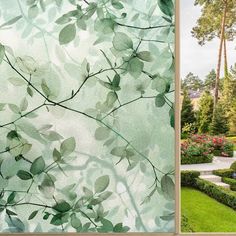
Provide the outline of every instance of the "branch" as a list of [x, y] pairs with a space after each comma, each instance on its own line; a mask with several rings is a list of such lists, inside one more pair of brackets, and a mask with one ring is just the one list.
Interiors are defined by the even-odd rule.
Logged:
[[146, 27], [142, 27], [130, 25], [128, 25], [116, 22], [117, 25], [124, 27], [136, 29], [143, 30], [148, 30], [160, 28], [173, 27], [174, 25], [175, 24], [165, 25], [152, 26]]

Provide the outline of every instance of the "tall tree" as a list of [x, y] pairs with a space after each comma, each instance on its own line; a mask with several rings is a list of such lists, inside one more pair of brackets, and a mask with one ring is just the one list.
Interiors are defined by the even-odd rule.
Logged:
[[195, 116], [193, 109], [193, 106], [187, 90], [184, 90], [184, 94], [183, 98], [181, 114], [181, 125], [182, 129], [186, 124], [191, 124], [195, 122], [196, 121]]
[[196, 75], [195, 75], [191, 72], [190, 71], [182, 81], [181, 85], [182, 89], [183, 90], [187, 89], [188, 90], [198, 90], [202, 88], [203, 86], [203, 81]]
[[204, 82], [204, 86], [205, 90], [213, 90], [215, 85], [216, 75], [216, 73], [214, 69], [212, 69], [206, 77], [205, 81]]
[[201, 97], [200, 99], [199, 106], [198, 116], [197, 120], [198, 126], [198, 132], [201, 133], [205, 133], [209, 132], [209, 128], [212, 121], [213, 109], [213, 100], [212, 96], [209, 91], [205, 91]]
[[227, 55], [226, 40], [233, 40], [236, 34], [236, 16], [235, 12], [236, 8], [236, 0], [195, 0], [195, 5], [200, 5], [202, 8], [202, 14], [197, 22], [197, 26], [193, 28], [192, 32], [193, 36], [197, 38], [200, 45], [205, 45], [206, 41], [210, 41], [216, 37], [220, 39], [218, 54], [218, 61], [217, 65], [215, 87], [214, 104], [215, 108], [218, 100], [219, 91], [220, 73], [221, 66], [222, 52], [224, 47], [225, 69], [225, 75], [227, 75], [228, 68], [227, 63]]

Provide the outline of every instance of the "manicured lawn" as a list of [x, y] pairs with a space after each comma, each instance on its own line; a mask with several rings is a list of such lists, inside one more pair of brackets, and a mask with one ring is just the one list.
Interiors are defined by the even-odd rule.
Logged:
[[[222, 204], [211, 198], [205, 194], [197, 190], [189, 188], [181, 188], [181, 214], [187, 218], [189, 227], [185, 227], [193, 230], [193, 232], [236, 232], [236, 211]], [[182, 232], [188, 232], [186, 230]]]

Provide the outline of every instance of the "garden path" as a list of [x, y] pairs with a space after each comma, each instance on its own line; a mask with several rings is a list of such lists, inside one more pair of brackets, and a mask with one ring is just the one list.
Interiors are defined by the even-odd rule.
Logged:
[[229, 185], [224, 183], [221, 181], [221, 177], [217, 176], [212, 173], [213, 170], [229, 168], [231, 164], [235, 161], [236, 161], [236, 151], [233, 158], [218, 157], [214, 157], [213, 162], [211, 163], [197, 164], [181, 165], [181, 170], [195, 170], [200, 172], [200, 174], [199, 178], [201, 178], [211, 182], [219, 186], [225, 187], [225, 188], [229, 189], [230, 187]]

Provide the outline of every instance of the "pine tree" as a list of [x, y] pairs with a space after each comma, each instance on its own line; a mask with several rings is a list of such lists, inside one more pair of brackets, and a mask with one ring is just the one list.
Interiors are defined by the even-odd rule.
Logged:
[[229, 114], [229, 133], [232, 135], [236, 135], [236, 97], [232, 102], [231, 108]]
[[200, 100], [199, 104], [198, 121], [197, 119], [198, 127], [198, 132], [201, 133], [208, 133], [209, 131], [209, 127], [212, 121], [213, 111], [213, 98], [209, 91], [205, 91], [201, 97]]
[[187, 90], [184, 90], [184, 94], [183, 98], [181, 114], [181, 128], [182, 128], [187, 124], [191, 124], [195, 122], [196, 121], [192, 103]]
[[225, 134], [229, 131], [228, 122], [226, 118], [226, 116], [225, 112], [221, 103], [218, 103], [215, 109], [215, 111], [212, 119], [212, 123], [211, 123], [209, 128], [210, 132], [210, 134], [214, 135]]

